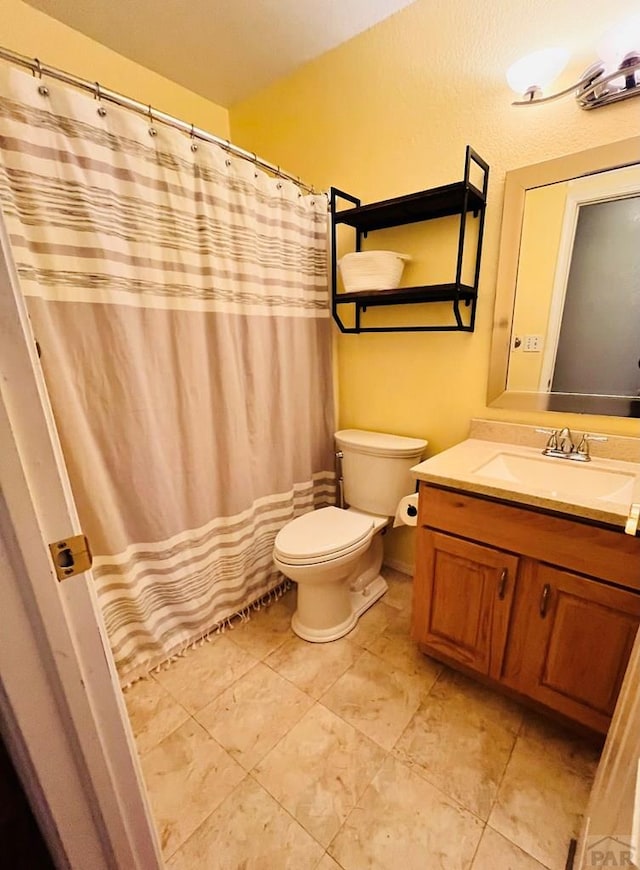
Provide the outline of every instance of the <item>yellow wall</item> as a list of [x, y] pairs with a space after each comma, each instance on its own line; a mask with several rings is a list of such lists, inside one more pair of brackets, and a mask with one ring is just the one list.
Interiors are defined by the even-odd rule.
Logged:
[[18, 0], [0, 0], [0, 19], [3, 25], [0, 43], [3, 47], [30, 57], [37, 57], [43, 62], [92, 81], [98, 81], [105, 87], [122, 93], [165, 112], [179, 117], [224, 138], [229, 137], [229, 117], [226, 109], [139, 65]]
[[[546, 341], [554, 284], [556, 265], [560, 245], [567, 193], [567, 182], [535, 188], [526, 192], [518, 269], [516, 299], [514, 309], [512, 337], [533, 334], [542, 335]], [[515, 391], [536, 391], [547, 389], [539, 386], [546, 343], [539, 352], [526, 352], [522, 343], [517, 349], [512, 346], [509, 362], [508, 377], [508, 389]]]
[[[465, 145], [470, 142], [492, 165], [476, 333], [341, 336], [337, 341], [340, 424], [423, 436], [430, 440], [429, 453], [441, 450], [465, 437], [471, 415], [553, 425], [560, 415], [521, 413], [486, 408], [485, 400], [504, 175], [510, 169], [640, 133], [640, 117], [635, 100], [586, 114], [570, 100], [526, 110], [512, 109], [503, 71], [510, 62], [533, 47], [558, 42], [558, 34], [578, 34], [584, 43], [592, 45], [608, 19], [632, 10], [632, 0], [610, 0], [605, 9], [595, 8], [584, 22], [582, 0], [537, 0], [537, 14], [520, 21], [522, 5], [506, 0], [492, 0], [492, 15], [487, 15], [486, 5], [459, 0], [434, 5], [430, 0], [420, 1], [230, 111], [233, 140], [325, 189], [333, 184], [371, 201], [460, 179]], [[229, 135], [228, 111], [129, 60], [17, 0], [0, 0], [3, 45], [130, 95], [224, 137]], [[447, 228], [433, 225], [386, 234], [383, 246], [408, 251], [416, 258], [408, 279], [439, 275], [448, 265]], [[638, 421], [561, 415], [576, 428], [637, 434]], [[403, 529], [390, 536], [390, 555], [409, 560], [411, 536]], [[567, 75], [579, 74], [592, 58], [584, 55]]]
[[[423, 333], [340, 336], [338, 343], [340, 424], [427, 437], [431, 454], [465, 438], [471, 416], [557, 426], [559, 422], [594, 431], [638, 434], [638, 421], [487, 409], [486, 390], [505, 171], [640, 133], [638, 99], [590, 112], [581, 111], [571, 99], [532, 108], [515, 108], [503, 73], [512, 61], [535, 48], [564, 41], [574, 50], [582, 43], [592, 46], [607, 22], [633, 11], [630, 0], [612, 0], [605, 8], [594, 8], [585, 21], [583, 4], [570, 0], [538, 0], [534, 16], [510, 0], [491, 0], [492, 15], [487, 15], [487, 4], [456, 0], [446, 3], [418, 0], [403, 11], [230, 110], [232, 139], [325, 189], [333, 184], [369, 202], [461, 179], [465, 146], [468, 142], [492, 165], [476, 330], [474, 334]], [[402, 561], [411, 561], [411, 534], [391, 533], [388, 554]], [[594, 58], [583, 52], [559, 83], [564, 86]], [[433, 256], [431, 225], [424, 225], [424, 260]]]

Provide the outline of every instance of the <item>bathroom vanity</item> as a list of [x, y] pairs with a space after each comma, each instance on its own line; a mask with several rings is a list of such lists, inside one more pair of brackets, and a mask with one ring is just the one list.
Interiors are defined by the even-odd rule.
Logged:
[[[420, 487], [412, 632], [423, 652], [599, 733], [607, 731], [640, 621], [640, 538], [624, 533], [625, 506], [640, 496], [640, 463], [603, 460], [570, 469], [568, 460], [543, 458], [531, 447], [470, 440], [414, 468]], [[514, 461], [510, 481], [499, 477], [504, 457], [518, 458], [526, 470], [518, 476], [518, 463]], [[552, 484], [543, 483], [548, 468]], [[574, 483], [577, 496], [569, 500]]]

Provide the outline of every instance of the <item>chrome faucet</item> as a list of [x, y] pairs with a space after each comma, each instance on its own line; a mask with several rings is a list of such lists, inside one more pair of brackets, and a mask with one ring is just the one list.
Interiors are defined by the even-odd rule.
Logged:
[[560, 431], [536, 428], [536, 432], [550, 436], [542, 453], [545, 456], [585, 462], [590, 460], [589, 441], [608, 441], [606, 436], [597, 436], [584, 433], [577, 446], [574, 441], [569, 427], [563, 427]]
[[566, 456], [575, 453], [576, 449], [576, 445], [573, 441], [571, 432], [568, 427], [564, 427], [558, 434], [559, 444], [559, 450]]

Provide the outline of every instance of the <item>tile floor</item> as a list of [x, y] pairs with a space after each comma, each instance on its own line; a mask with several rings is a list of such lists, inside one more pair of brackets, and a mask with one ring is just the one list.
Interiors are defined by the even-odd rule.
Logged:
[[289, 623], [295, 604], [295, 591], [234, 629], [197, 648], [166, 670], [133, 685], [125, 694], [165, 858], [169, 870], [366, 870], [563, 870], [570, 838], [577, 833], [597, 762], [597, 751], [549, 722], [420, 654], [408, 637], [411, 579], [385, 568], [390, 589], [347, 638], [327, 645], [307, 644], [293, 635]]

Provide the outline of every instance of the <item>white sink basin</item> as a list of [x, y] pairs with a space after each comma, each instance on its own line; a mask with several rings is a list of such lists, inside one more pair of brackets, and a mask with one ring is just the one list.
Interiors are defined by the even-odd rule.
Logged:
[[552, 498], [563, 498], [570, 501], [576, 498], [592, 499], [628, 507], [632, 499], [636, 476], [628, 473], [601, 468], [593, 463], [541, 456], [529, 456], [515, 453], [499, 452], [490, 459], [474, 469], [473, 473], [484, 478], [515, 484], [538, 492], [542, 491]]

